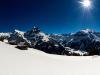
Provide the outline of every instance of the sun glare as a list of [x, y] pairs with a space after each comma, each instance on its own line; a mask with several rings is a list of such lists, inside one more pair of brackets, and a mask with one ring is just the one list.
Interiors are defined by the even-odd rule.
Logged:
[[91, 0], [84, 0], [80, 1], [80, 4], [85, 8], [91, 8]]

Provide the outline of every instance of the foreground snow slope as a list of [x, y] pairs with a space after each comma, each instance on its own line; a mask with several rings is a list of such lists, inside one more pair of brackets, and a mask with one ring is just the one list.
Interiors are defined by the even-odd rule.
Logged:
[[100, 70], [100, 58], [98, 57], [94, 59], [91, 57], [74, 57], [54, 55], [50, 55], [34, 49], [30, 49], [26, 51], [22, 51], [17, 49], [12, 46], [11, 45], [0, 42], [0, 75], [100, 75], [99, 68]]

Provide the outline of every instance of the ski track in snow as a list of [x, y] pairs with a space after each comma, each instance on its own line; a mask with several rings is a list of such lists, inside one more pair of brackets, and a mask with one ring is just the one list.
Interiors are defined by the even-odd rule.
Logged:
[[29, 49], [25, 51], [14, 48], [14, 46], [1, 42], [0, 43], [0, 75], [100, 75], [99, 68], [100, 70], [100, 57], [95, 58], [88, 56], [90, 57], [83, 57], [79, 56], [77, 57], [71, 56], [67, 56], [53, 55], [47, 54], [43, 52], [33, 49]]

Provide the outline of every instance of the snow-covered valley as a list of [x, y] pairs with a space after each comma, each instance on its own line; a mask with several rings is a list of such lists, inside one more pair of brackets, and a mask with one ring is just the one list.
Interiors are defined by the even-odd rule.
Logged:
[[7, 44], [4, 42], [0, 42], [0, 75], [100, 75], [99, 68], [100, 70], [100, 57], [86, 57], [88, 56], [83, 57], [67, 56], [54, 55], [48, 54], [45, 53], [34, 49], [30, 49], [30, 48], [27, 50], [20, 50], [11, 45]]

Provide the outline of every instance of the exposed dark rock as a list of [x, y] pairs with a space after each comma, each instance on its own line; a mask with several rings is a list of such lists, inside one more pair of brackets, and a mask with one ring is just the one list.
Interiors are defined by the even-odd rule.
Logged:
[[28, 46], [25, 42], [21, 42], [15, 47], [21, 50], [28, 50]]

